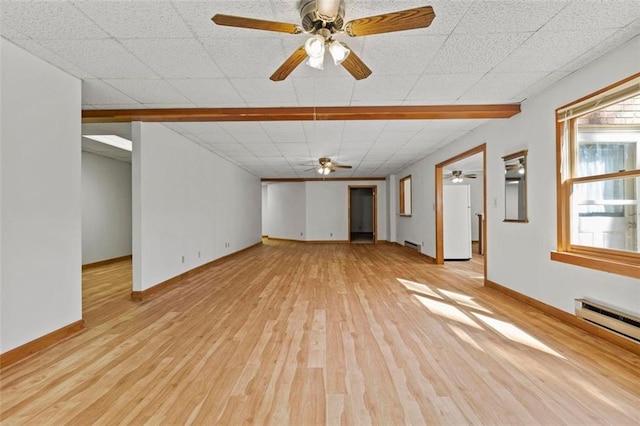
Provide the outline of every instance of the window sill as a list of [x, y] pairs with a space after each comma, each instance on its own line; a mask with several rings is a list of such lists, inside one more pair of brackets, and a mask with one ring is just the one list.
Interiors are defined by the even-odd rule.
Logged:
[[557, 261], [574, 265], [602, 271], [636, 278], [640, 278], [640, 264], [634, 263], [630, 263], [594, 256], [569, 252], [564, 252], [552, 251], [550, 255], [551, 260]]

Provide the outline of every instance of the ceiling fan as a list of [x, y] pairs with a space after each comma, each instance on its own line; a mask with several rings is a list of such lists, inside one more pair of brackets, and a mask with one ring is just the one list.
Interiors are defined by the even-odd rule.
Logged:
[[444, 176], [444, 177], [449, 179], [454, 183], [458, 183], [462, 182], [465, 178], [473, 179], [477, 178], [477, 175], [472, 173], [468, 174], [464, 174], [463, 171], [459, 170], [453, 170], [452, 172]]
[[320, 166], [305, 170], [307, 172], [312, 170], [316, 170], [320, 174], [324, 176], [328, 175], [336, 171], [336, 169], [350, 169], [353, 167], [350, 165], [344, 165], [333, 162], [331, 160], [329, 157], [320, 157], [318, 160]]
[[336, 65], [340, 64], [357, 80], [364, 79], [370, 75], [371, 71], [364, 63], [346, 44], [334, 39], [333, 35], [345, 33], [352, 37], [408, 30], [428, 27], [436, 16], [431, 5], [357, 19], [344, 23], [345, 0], [302, 0], [300, 13], [302, 20], [301, 25], [228, 15], [218, 14], [212, 17], [213, 22], [218, 25], [279, 32], [293, 34], [307, 33], [311, 37], [290, 56], [269, 78], [273, 81], [283, 81], [302, 62], [307, 58], [307, 65], [319, 69], [323, 69], [324, 55], [327, 47]]
[[520, 158], [516, 164], [509, 164], [505, 165], [505, 173], [512, 171], [517, 171], [517, 173], [522, 175], [525, 174], [525, 168], [524, 159]]

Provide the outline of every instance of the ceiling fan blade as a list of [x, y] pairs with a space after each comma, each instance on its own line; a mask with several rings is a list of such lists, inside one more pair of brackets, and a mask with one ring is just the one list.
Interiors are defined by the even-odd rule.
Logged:
[[372, 72], [364, 63], [346, 44], [342, 43], [344, 46], [350, 50], [350, 52], [342, 63], [342, 65], [356, 80], [360, 80], [368, 77]]
[[462, 176], [465, 178], [468, 178], [473, 179], [477, 178], [477, 175], [475, 174], [467, 174]]
[[288, 58], [285, 61], [271, 76], [270, 79], [273, 81], [281, 81], [287, 78], [294, 69], [301, 63], [302, 63], [307, 56], [304, 45], [293, 52], [293, 54]]
[[352, 37], [392, 32], [408, 30], [428, 27], [436, 16], [431, 5], [417, 8], [394, 12], [363, 18], [352, 20], [345, 25], [345, 32]]
[[331, 168], [332, 167], [335, 168], [350, 169], [353, 167], [350, 165], [344, 165], [332, 164]]
[[235, 27], [270, 31], [294, 34], [298, 34], [303, 31], [301, 27], [294, 24], [270, 21], [222, 14], [217, 14], [212, 17], [212, 21], [218, 25]]

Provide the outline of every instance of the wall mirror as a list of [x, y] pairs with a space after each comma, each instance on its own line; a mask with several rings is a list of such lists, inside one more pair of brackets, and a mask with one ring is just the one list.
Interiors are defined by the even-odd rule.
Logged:
[[502, 157], [504, 164], [505, 186], [505, 222], [528, 222], [527, 213], [527, 150], [524, 150]]

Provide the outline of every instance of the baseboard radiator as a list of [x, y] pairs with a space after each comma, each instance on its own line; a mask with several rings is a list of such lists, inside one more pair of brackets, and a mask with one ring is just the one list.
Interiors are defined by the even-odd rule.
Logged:
[[576, 299], [575, 310], [576, 316], [590, 322], [610, 330], [618, 334], [639, 342], [640, 342], [640, 318], [635, 316], [610, 307], [603, 304], [586, 299]]
[[405, 246], [417, 252], [420, 252], [420, 245], [417, 244], [406, 240], [405, 239], [404, 244]]

